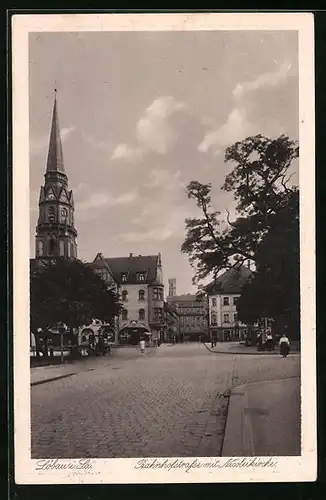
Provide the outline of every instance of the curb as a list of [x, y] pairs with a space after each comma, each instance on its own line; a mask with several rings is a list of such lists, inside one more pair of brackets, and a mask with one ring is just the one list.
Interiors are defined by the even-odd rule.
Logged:
[[96, 369], [94, 368], [89, 368], [89, 369], [70, 373], [44, 379], [37, 381], [33, 382], [32, 381], [30, 385], [33, 386], [39, 385], [54, 381], [70, 377], [74, 375], [78, 375], [80, 373], [84, 373], [88, 372], [93, 371]]
[[[207, 350], [213, 353], [218, 354], [242, 355], [254, 355], [273, 356], [280, 355], [278, 351], [262, 351], [248, 352], [228, 351], [217, 351], [212, 349], [204, 343], [205, 346]], [[300, 355], [300, 351], [291, 351], [288, 357], [292, 355]]]
[[242, 385], [237, 387], [231, 391], [228, 407], [224, 437], [221, 453], [221, 457], [244, 456], [255, 456], [254, 449], [254, 442], [253, 431], [249, 415], [245, 413], [245, 410], [248, 400], [246, 385]]
[[30, 385], [33, 386], [39, 385], [50, 382], [66, 378], [70, 377], [77, 374], [79, 372], [74, 372], [72, 373], [66, 374], [50, 378], [37, 381], [31, 383]]

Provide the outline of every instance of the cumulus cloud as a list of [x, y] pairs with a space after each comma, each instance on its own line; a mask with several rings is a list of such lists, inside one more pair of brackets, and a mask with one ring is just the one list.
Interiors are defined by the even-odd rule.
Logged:
[[[50, 136], [49, 134], [44, 134], [37, 137], [31, 138], [30, 143], [30, 152], [33, 154], [37, 154], [42, 153], [43, 155], [44, 150], [48, 149], [49, 146]], [[60, 132], [61, 138], [62, 143], [65, 143], [72, 134], [72, 133], [77, 129], [73, 126], [70, 127], [62, 128]]]
[[185, 109], [184, 103], [179, 102], [170, 96], [166, 96], [155, 99], [149, 107], [145, 111], [143, 115], [139, 120], [136, 127], [136, 136], [139, 142], [145, 150], [152, 151], [161, 154], [165, 154], [173, 145], [177, 139], [174, 128], [171, 123], [171, 119], [176, 113]]
[[157, 217], [156, 224], [149, 229], [144, 228], [137, 231], [132, 231], [123, 233], [119, 236], [124, 242], [129, 242], [158, 241], [165, 241], [177, 235], [179, 235], [180, 231], [184, 224], [184, 220], [187, 214], [184, 208], [179, 208], [164, 214], [162, 207], [159, 203], [157, 206], [159, 210], [156, 214], [151, 214], [155, 221]]
[[123, 159], [130, 161], [135, 161], [139, 160], [147, 153], [155, 153], [163, 155], [172, 149], [178, 139], [176, 127], [174, 125], [173, 120], [176, 115], [186, 109], [185, 104], [176, 100], [171, 96], [163, 96], [156, 99], [146, 108], [136, 124], [135, 134], [137, 144], [135, 148], [123, 143], [118, 144], [113, 152], [112, 159], [116, 160]]
[[243, 138], [250, 131], [250, 124], [247, 118], [245, 107], [240, 108], [234, 108], [229, 114], [225, 123], [217, 129], [208, 132], [199, 146], [199, 151], [206, 152], [213, 147], [215, 155], [219, 154], [223, 148], [227, 145]]
[[75, 131], [75, 127], [70, 127], [61, 129], [61, 136], [62, 142], [65, 142], [67, 138], [71, 135], [71, 133]]
[[279, 68], [279, 69], [273, 72], [267, 72], [260, 75], [255, 79], [251, 81], [242, 82], [237, 84], [233, 91], [233, 94], [235, 98], [239, 99], [245, 96], [247, 93], [255, 91], [263, 87], [275, 86], [279, 84], [283, 81], [289, 76], [292, 65], [289, 63], [283, 63]]
[[[224, 124], [216, 128], [213, 128], [206, 133], [204, 138], [200, 143], [198, 147], [199, 151], [205, 153], [211, 149], [215, 155], [220, 154], [227, 146], [252, 134], [258, 132], [257, 127], [258, 123], [253, 123], [249, 116], [251, 111], [249, 103], [248, 95], [254, 92], [265, 90], [271, 87], [275, 87], [286, 81], [291, 74], [292, 65], [284, 62], [276, 71], [263, 73], [253, 80], [238, 83], [233, 90], [234, 107], [228, 115]], [[283, 130], [280, 123], [279, 128], [279, 134]]]
[[165, 169], [153, 168], [155, 169], [150, 170], [149, 175], [149, 179], [144, 185], [144, 187], [149, 188], [154, 188], [161, 187], [165, 190], [175, 190], [184, 187], [186, 183], [180, 179], [181, 177], [181, 171], [171, 172]]
[[128, 144], [120, 143], [115, 147], [115, 148], [112, 155], [112, 159], [117, 160], [121, 159], [125, 159], [132, 162], [132, 161], [136, 161], [140, 159], [143, 155], [143, 151], [139, 148], [132, 148], [127, 145]]
[[97, 192], [92, 194], [87, 198], [83, 200], [78, 203], [78, 210], [86, 210], [98, 208], [108, 207], [108, 206], [112, 207], [124, 205], [128, 205], [134, 202], [137, 198], [137, 193], [135, 190], [129, 192], [123, 193], [115, 197], [106, 193], [101, 192]]

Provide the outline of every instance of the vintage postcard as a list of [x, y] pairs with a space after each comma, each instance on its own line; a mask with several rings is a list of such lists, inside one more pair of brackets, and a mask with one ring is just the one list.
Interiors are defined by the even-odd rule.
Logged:
[[317, 474], [315, 330], [314, 17], [308, 13], [70, 14], [14, 15], [12, 20], [13, 176], [14, 411], [15, 482], [22, 484], [188, 483], [314, 481]]

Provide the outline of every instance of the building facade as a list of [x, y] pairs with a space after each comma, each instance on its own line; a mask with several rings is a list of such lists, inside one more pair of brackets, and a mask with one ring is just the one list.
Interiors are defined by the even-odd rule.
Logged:
[[191, 294], [185, 294], [167, 297], [167, 303], [175, 306], [179, 316], [180, 330], [180, 337], [181, 341], [199, 341], [200, 339], [207, 339], [208, 335], [207, 309], [206, 302], [206, 298]]
[[164, 329], [163, 342], [176, 343], [180, 342], [180, 317], [175, 304], [167, 303], [169, 302], [164, 302]]
[[44, 185], [40, 187], [39, 206], [39, 215], [36, 229], [35, 246], [35, 256], [39, 263], [60, 257], [65, 259], [72, 258], [77, 258], [77, 242], [76, 244], [77, 233], [74, 221], [74, 205], [73, 194], [68, 185], [68, 178], [65, 172], [58, 116], [57, 98], [55, 94], [50, 137]]
[[[110, 285], [115, 287], [119, 295], [123, 305], [122, 313], [118, 319], [117, 330], [117, 343], [138, 343], [139, 334], [135, 332], [137, 331], [139, 324], [150, 332], [152, 341], [157, 342], [163, 333], [164, 325], [164, 291], [161, 256], [160, 254], [147, 256], [135, 255], [131, 254], [127, 257], [106, 258], [101, 254], [97, 254], [93, 262], [89, 264], [94, 270], [98, 274]], [[135, 336], [129, 332], [129, 325], [134, 325]]]
[[217, 278], [217, 280], [206, 287], [208, 299], [209, 319], [209, 328], [210, 338], [214, 338], [218, 341], [241, 341], [248, 332], [248, 326], [238, 321], [237, 302], [241, 294], [244, 284], [248, 281], [252, 274], [249, 268], [245, 266], [237, 266], [227, 271]]

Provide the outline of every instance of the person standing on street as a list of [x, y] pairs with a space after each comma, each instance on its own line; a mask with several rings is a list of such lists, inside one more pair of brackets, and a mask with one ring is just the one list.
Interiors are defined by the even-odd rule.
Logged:
[[282, 357], [287, 357], [288, 353], [289, 355], [290, 346], [290, 342], [288, 338], [285, 334], [283, 334], [280, 339], [279, 343], [280, 349], [280, 353]]
[[140, 349], [142, 354], [146, 353], [145, 352], [145, 340], [142, 338], [140, 341]]

